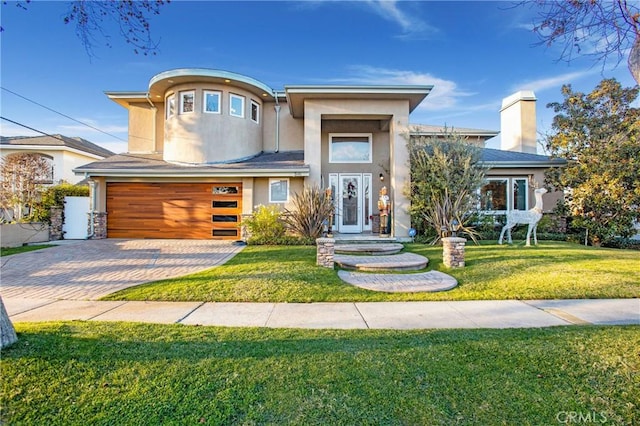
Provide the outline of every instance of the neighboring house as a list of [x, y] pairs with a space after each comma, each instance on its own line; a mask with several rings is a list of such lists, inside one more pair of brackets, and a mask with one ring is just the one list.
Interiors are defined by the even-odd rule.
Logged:
[[72, 170], [83, 165], [112, 156], [114, 153], [84, 139], [77, 137], [68, 137], [60, 135], [30, 136], [0, 137], [0, 155], [4, 158], [13, 154], [24, 153], [36, 153], [47, 159], [50, 165], [49, 178], [42, 183], [49, 184], [57, 184], [63, 181], [74, 184], [80, 181], [84, 178], [75, 174]]
[[[388, 187], [392, 209], [392, 235], [399, 239], [408, 239], [411, 225], [408, 211], [409, 201], [402, 190], [409, 177], [406, 137], [410, 128], [409, 115], [431, 91], [432, 86], [339, 86], [323, 85], [289, 86], [277, 91], [252, 78], [225, 71], [206, 69], [178, 69], [161, 73], [151, 78], [148, 90], [136, 92], [106, 92], [107, 96], [129, 110], [129, 152], [75, 168], [80, 177], [91, 179], [95, 210], [95, 234], [99, 237], [124, 238], [196, 238], [237, 239], [241, 237], [239, 225], [242, 215], [250, 214], [258, 204], [272, 204], [289, 207], [292, 195], [306, 184], [332, 188], [336, 203], [335, 231], [342, 233], [365, 233], [374, 230], [372, 217], [377, 214], [377, 197], [382, 186]], [[552, 164], [548, 157], [527, 153], [529, 141], [522, 152], [485, 151], [485, 160], [493, 165], [490, 182], [482, 194], [492, 200], [484, 206], [494, 212], [532, 206], [533, 182], [542, 183], [540, 171]], [[462, 133], [484, 142], [499, 132], [465, 129]], [[519, 100], [503, 109], [507, 112], [525, 109], [528, 99]], [[439, 133], [433, 126], [423, 126], [413, 134]], [[533, 145], [535, 151], [535, 126]]]

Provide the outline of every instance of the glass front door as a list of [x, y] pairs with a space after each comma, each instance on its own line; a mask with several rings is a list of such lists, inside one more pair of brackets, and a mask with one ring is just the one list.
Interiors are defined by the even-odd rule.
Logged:
[[339, 221], [338, 231], [344, 233], [358, 233], [362, 232], [362, 214], [363, 200], [362, 177], [361, 173], [352, 175], [344, 174], [339, 175], [339, 213], [338, 217]]

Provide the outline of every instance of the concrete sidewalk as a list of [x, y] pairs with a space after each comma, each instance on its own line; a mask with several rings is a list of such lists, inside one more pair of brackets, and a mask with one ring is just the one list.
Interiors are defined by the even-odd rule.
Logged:
[[605, 325], [640, 324], [640, 299], [590, 299], [586, 300], [488, 301], [322, 303], [260, 303], [140, 302], [38, 299], [9, 297], [3, 300], [13, 322], [24, 322], [70, 320], [119, 321], [213, 326], [332, 329], [411, 329], [470, 328], [520, 328], [594, 324]]

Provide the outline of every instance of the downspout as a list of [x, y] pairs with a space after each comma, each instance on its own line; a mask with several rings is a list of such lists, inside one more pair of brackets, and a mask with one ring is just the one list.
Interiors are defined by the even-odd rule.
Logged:
[[154, 112], [153, 117], [153, 132], [154, 148], [154, 152], [157, 152], [157, 137], [156, 130], [157, 112], [157, 108], [153, 103], [149, 97], [149, 93], [146, 94], [146, 99]]
[[276, 105], [274, 107], [276, 113], [275, 120], [276, 120], [275, 127], [275, 153], [278, 153], [279, 151], [280, 138], [279, 133], [280, 112], [281, 106], [279, 105], [277, 92], [276, 94], [274, 91], [274, 96]]

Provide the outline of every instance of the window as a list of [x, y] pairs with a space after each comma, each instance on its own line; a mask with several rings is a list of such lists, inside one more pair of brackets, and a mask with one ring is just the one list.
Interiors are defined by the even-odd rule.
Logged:
[[488, 181], [482, 186], [480, 195], [481, 199], [481, 210], [488, 211], [506, 211], [508, 204], [507, 193], [508, 183], [508, 179], [488, 179]]
[[211, 113], [220, 114], [221, 112], [221, 93], [216, 91], [203, 91], [203, 112], [207, 113]]
[[269, 203], [283, 203], [288, 202], [289, 194], [289, 179], [269, 179]]
[[372, 163], [372, 151], [371, 134], [329, 134], [329, 163]]
[[175, 113], [175, 95], [173, 94], [166, 98], [166, 118], [168, 118], [174, 115]]
[[528, 210], [528, 179], [523, 177], [513, 178], [489, 178], [480, 190], [480, 210], [491, 212], [504, 212], [508, 210]]
[[222, 195], [222, 194], [226, 195], [231, 194], [238, 194], [240, 189], [236, 186], [216, 186], [212, 188], [212, 193], [215, 194]]
[[513, 199], [512, 210], [528, 210], [528, 183], [527, 179], [521, 178], [512, 179]]
[[194, 111], [194, 105], [195, 91], [189, 91], [185, 92], [180, 92], [180, 114], [186, 113], [190, 113]]
[[231, 116], [242, 118], [245, 116], [244, 110], [245, 98], [241, 96], [230, 94], [230, 102], [229, 106], [230, 110], [229, 112]]
[[259, 123], [259, 109], [260, 107], [258, 103], [252, 100], [251, 101], [251, 120], [256, 123]]

